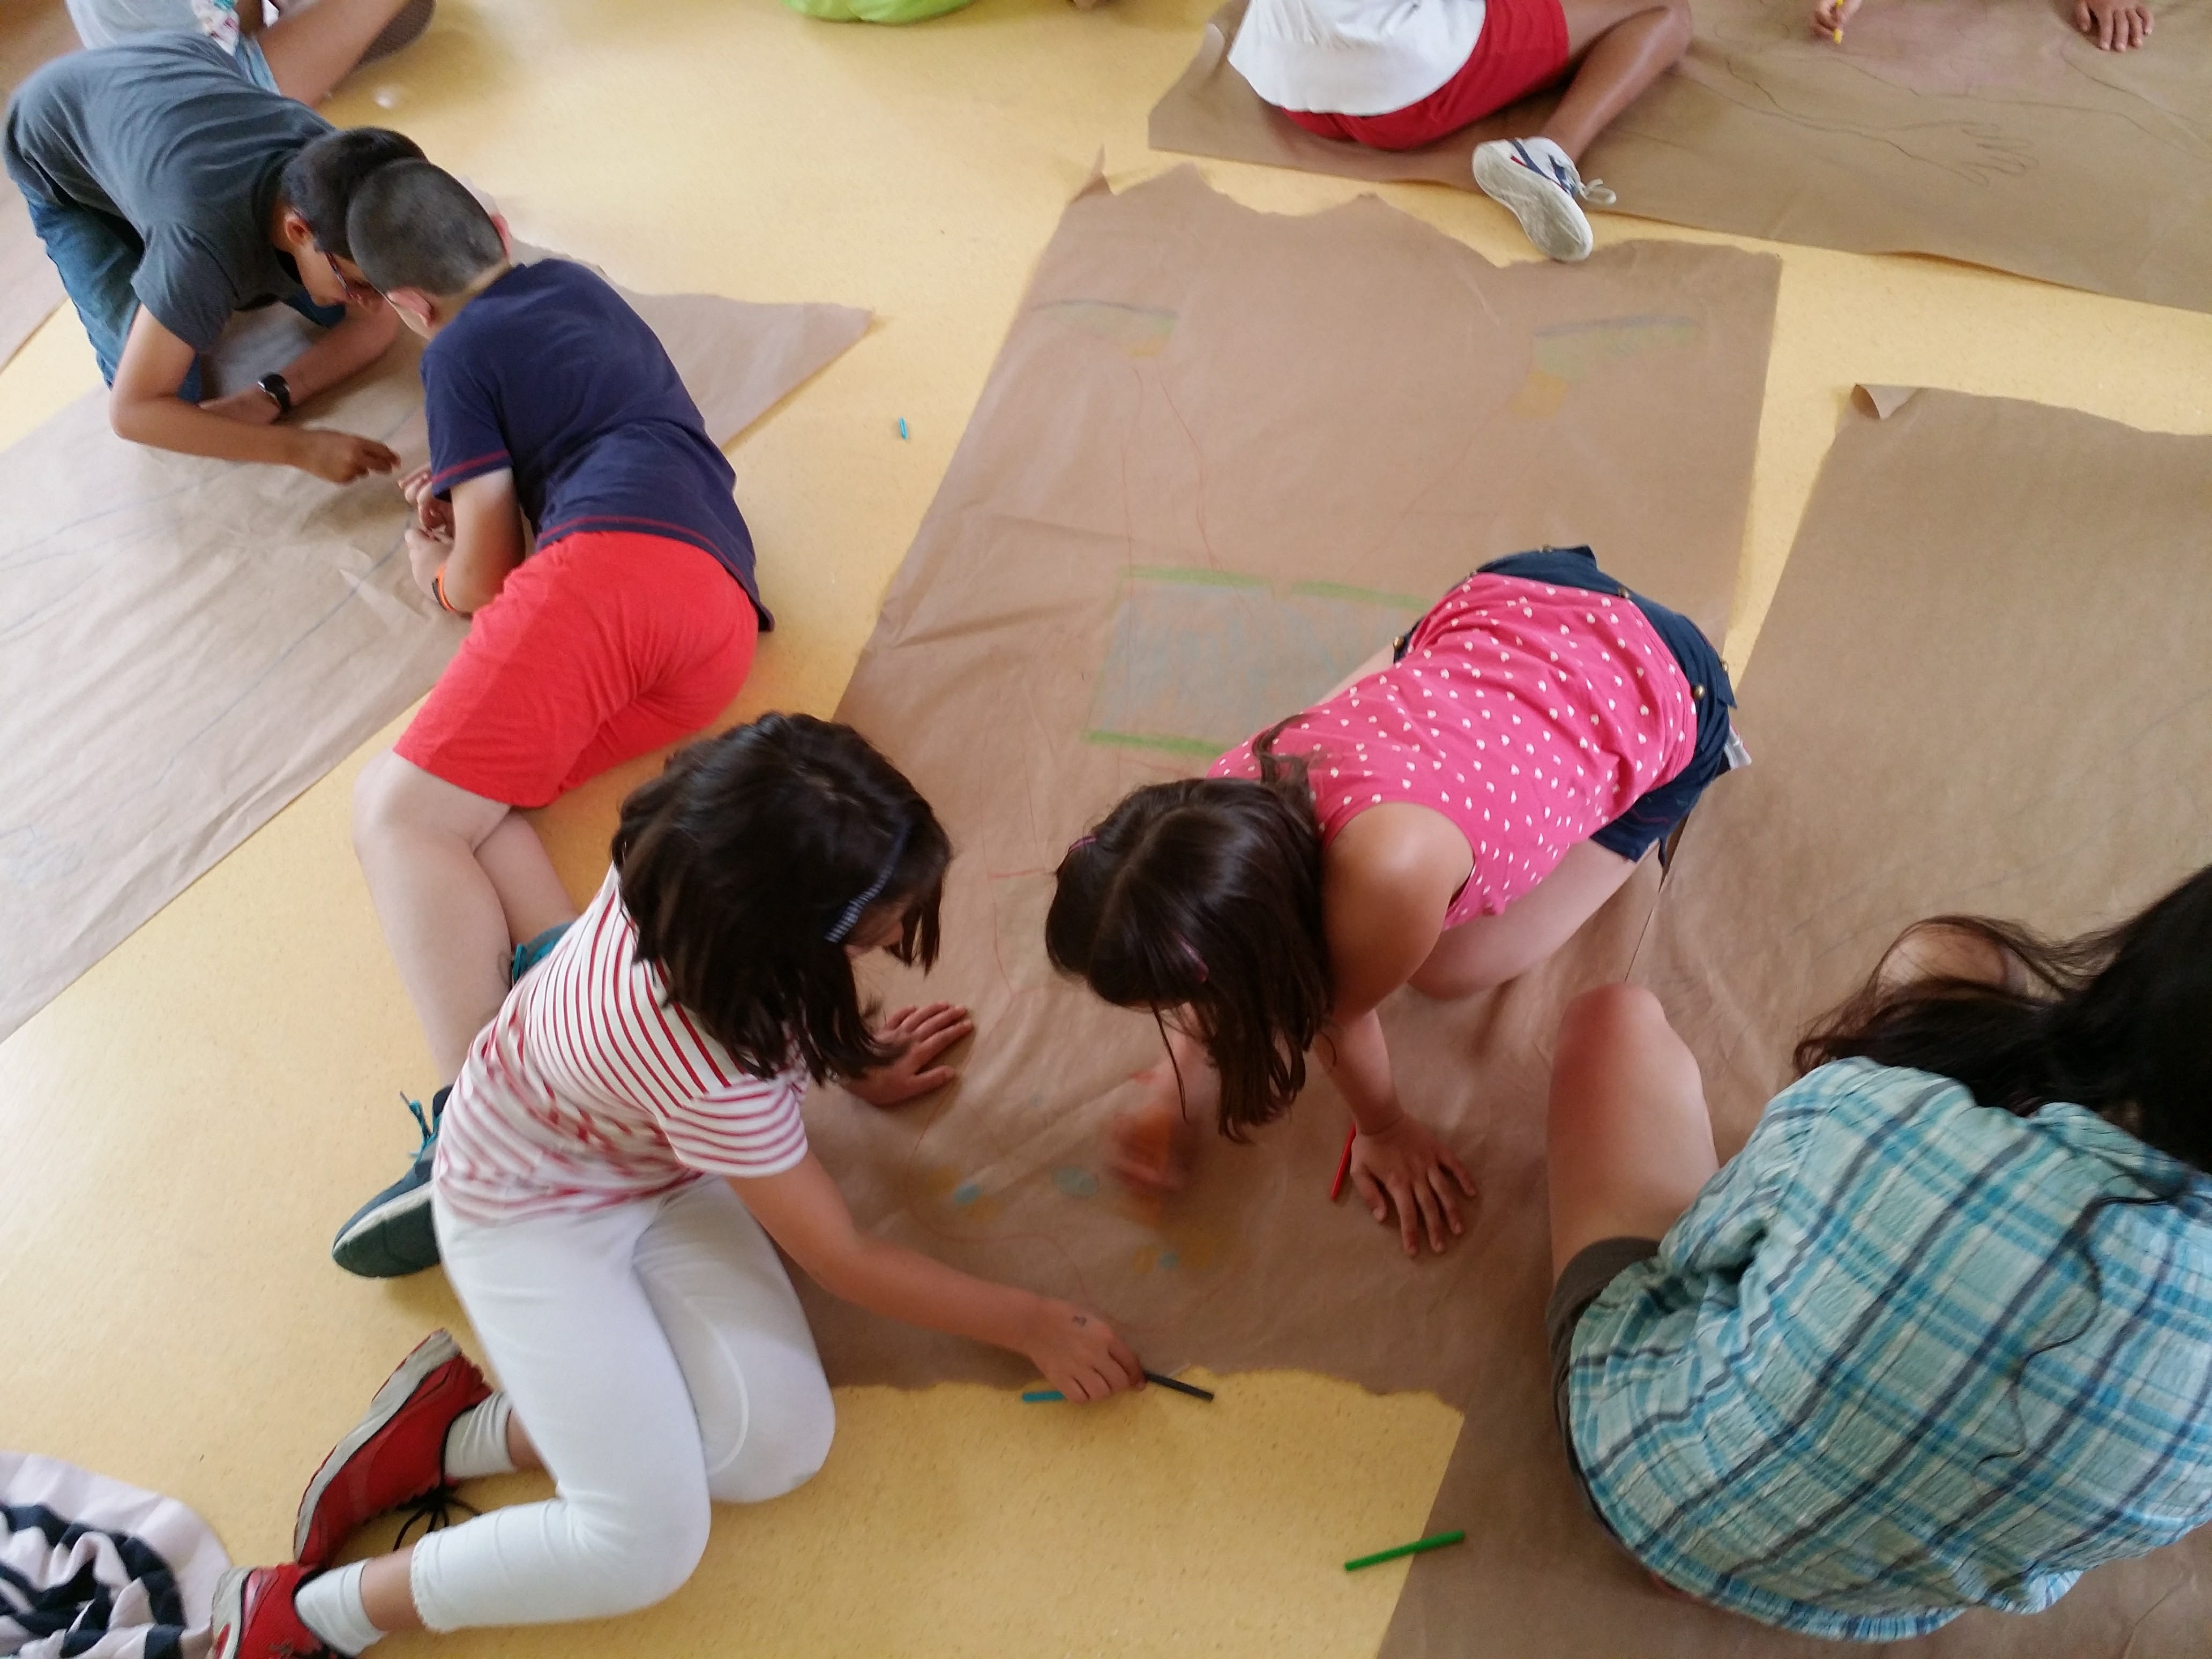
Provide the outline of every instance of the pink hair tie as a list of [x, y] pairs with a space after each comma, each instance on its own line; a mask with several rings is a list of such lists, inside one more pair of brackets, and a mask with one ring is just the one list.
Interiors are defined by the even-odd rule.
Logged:
[[1097, 838], [1094, 834], [1085, 834], [1071, 843], [1068, 848], [1070, 854], [1094, 843]]

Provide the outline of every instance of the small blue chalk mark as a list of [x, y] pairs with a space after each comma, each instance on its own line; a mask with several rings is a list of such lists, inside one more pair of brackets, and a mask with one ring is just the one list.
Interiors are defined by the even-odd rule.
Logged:
[[951, 1194], [954, 1203], [963, 1206], [974, 1203], [981, 1194], [981, 1189], [976, 1182], [970, 1181], [963, 1182]]
[[1052, 1178], [1056, 1188], [1066, 1195], [1081, 1200], [1093, 1196], [1099, 1191], [1099, 1182], [1096, 1175], [1087, 1170], [1072, 1165], [1054, 1170]]
[[902, 441], [907, 441], [909, 437], [909, 432], [908, 423], [904, 417], [899, 417], [897, 423], [898, 434]]
[[1172, 1270], [1180, 1266], [1179, 1254], [1172, 1250], [1164, 1250], [1158, 1258], [1158, 1265], [1163, 1270]]

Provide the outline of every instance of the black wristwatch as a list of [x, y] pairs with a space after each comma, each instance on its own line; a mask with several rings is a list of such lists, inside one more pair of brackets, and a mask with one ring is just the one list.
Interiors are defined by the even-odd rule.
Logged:
[[293, 405], [292, 394], [285, 376], [282, 373], [272, 372], [260, 377], [255, 383], [258, 390], [270, 398], [276, 404], [278, 419], [290, 414]]

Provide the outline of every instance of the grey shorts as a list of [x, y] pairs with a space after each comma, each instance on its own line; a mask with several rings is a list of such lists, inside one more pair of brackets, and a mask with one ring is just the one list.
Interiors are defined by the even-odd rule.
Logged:
[[1547, 1305], [1546, 1321], [1553, 1375], [1555, 1415], [1567, 1461], [1586, 1503], [1604, 1521], [1590, 1497], [1575, 1449], [1571, 1431], [1569, 1391], [1574, 1328], [1590, 1304], [1623, 1270], [1657, 1255], [1658, 1240], [1635, 1237], [1617, 1237], [1597, 1241], [1576, 1254], [1562, 1268]]

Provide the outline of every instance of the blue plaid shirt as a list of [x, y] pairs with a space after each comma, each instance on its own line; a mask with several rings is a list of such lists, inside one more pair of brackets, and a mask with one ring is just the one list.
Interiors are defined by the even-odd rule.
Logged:
[[1573, 1443], [1594, 1502], [1631, 1551], [1666, 1580], [1701, 1598], [1769, 1623], [1827, 1638], [1892, 1640], [1932, 1631], [1974, 1603], [2024, 1613], [2049, 1607], [2094, 1565], [2150, 1552], [2212, 1519], [2212, 1182], [2078, 1106], [2050, 1105], [2027, 1120], [1977, 1106], [1966, 1089], [1942, 1077], [1853, 1060], [1820, 1068], [1772, 1100], [1745, 1150], [1711, 1182], [1650, 1260], [1621, 1273], [1591, 1304], [1574, 1331], [1570, 1391]]

